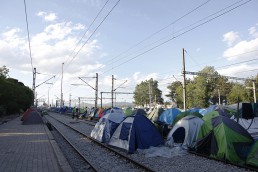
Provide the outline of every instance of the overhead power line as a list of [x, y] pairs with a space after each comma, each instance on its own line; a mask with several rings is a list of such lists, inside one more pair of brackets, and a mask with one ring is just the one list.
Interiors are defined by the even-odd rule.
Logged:
[[[64, 70], [68, 67], [75, 58], [83, 48], [88, 42], [97, 30], [103, 23], [114, 9], [118, 4], [121, 0], [118, 0], [116, 3], [107, 14], [102, 20], [99, 24], [95, 29], [84, 43], [72, 58], [67, 64], [67, 65]], [[106, 5], [108, 1], [107, 1], [104, 6], [103, 6], [101, 10], [94, 19], [93, 21], [95, 21], [97, 17], [101, 12]], [[60, 75], [59, 73], [58, 76], [56, 80], [57, 81], [59, 79]]]
[[80, 48], [77, 52], [73, 57], [69, 63], [68, 61], [68, 65], [72, 62], [82, 49], [88, 42], [97, 30], [102, 24], [114, 9], [118, 4], [121, 0], [118, 0], [116, 3], [111, 9], [108, 13], [99, 24], [88, 38], [85, 42]]
[[[134, 48], [137, 47], [144, 42], [148, 40], [159, 33], [168, 28], [172, 25], [183, 19], [185, 17], [189, 15], [197, 10], [206, 4], [210, 1], [212, 0], [208, 0], [203, 3], [199, 5], [182, 16], [170, 23], [164, 27], [153, 33], [137, 43], [131, 47], [124, 51], [115, 57], [111, 59], [109, 63], [106, 64], [109, 65], [114, 61], [112, 60], [114, 60], [121, 56], [122, 55], [128, 52]], [[119, 58], [121, 59], [117, 60], [118, 61], [124, 58]], [[99, 67], [99, 69], [104, 67], [102, 66], [103, 67]]]
[[31, 51], [30, 36], [29, 27], [27, 14], [26, 1], [27, 0], [24, 0], [25, 15], [26, 19], [27, 33], [27, 37], [29, 45], [29, 48], [30, 60], [32, 71], [33, 74], [33, 70], [32, 55]]
[[[206, 62], [199, 64], [201, 65], [205, 65], [216, 62], [220, 61], [224, 61], [226, 59], [223, 57], [211, 57], [208, 59], [217, 59], [215, 60], [210, 60]], [[243, 55], [251, 53], [257, 52], [258, 50], [255, 50], [251, 51], [243, 53], [233, 55], [229, 56], [227, 56], [227, 58], [240, 56]], [[187, 68], [192, 68], [200, 65], [195, 65], [197, 66], [191, 66]], [[219, 67], [215, 69], [221, 68], [221, 67]], [[223, 67], [225, 66], [221, 66]]]
[[[76, 49], [79, 45], [87, 33], [90, 29], [91, 27], [94, 23], [98, 17], [105, 7], [109, 1], [110, 0], [107, 0], [98, 13], [90, 24], [88, 28], [87, 26], [87, 28], [83, 35], [77, 43], [75, 47], [71, 53], [68, 58], [74, 53]], [[68, 60], [68, 59], [64, 62], [66, 63]]]
[[253, 59], [240, 62], [231, 64], [218, 67], [215, 69], [219, 69], [231, 66], [238, 65], [240, 64], [249, 62], [258, 60], [258, 58], [254, 59]]
[[253, 0], [248, 0], [248, 1], [241, 3], [241, 4], [234, 7], [218, 15], [195, 26], [194, 26], [187, 30], [183, 32], [178, 34], [179, 35], [173, 36], [173, 37], [166, 40], [156, 45], [149, 49], [144, 51], [137, 55], [119, 64], [118, 65], [111, 68], [103, 72], [102, 74], [107, 73], [109, 71], [114, 70], [112, 69], [117, 68], [123, 65], [124, 64], [128, 63], [128, 62], [141, 56], [161, 46], [175, 39], [176, 38], [177, 38], [193, 30], [198, 28], [203, 25], [212, 21], [226, 14], [227, 13], [228, 13], [244, 5]]

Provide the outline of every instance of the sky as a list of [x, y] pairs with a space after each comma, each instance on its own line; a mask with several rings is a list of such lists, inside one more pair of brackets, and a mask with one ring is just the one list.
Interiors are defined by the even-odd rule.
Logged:
[[[96, 72], [98, 75], [99, 98], [101, 92], [111, 92], [112, 86], [112, 74], [114, 77], [114, 88], [118, 92], [133, 93], [136, 85], [151, 78], [158, 81], [159, 88], [165, 101], [170, 100], [165, 96], [168, 92], [167, 86], [176, 80], [181, 81], [183, 47], [185, 51], [185, 65], [186, 71], [197, 72], [201, 70], [206, 66], [212, 66], [222, 75], [246, 78], [256, 76], [258, 71], [258, 0], [197, 0], [193, 1], [185, 0], [139, 0], [43, 0], [9, 1], [5, 0], [1, 2], [0, 19], [0, 66], [6, 66], [9, 70], [9, 77], [15, 78], [32, 89], [33, 81], [33, 67], [37, 70], [35, 83], [37, 98], [50, 103], [55, 103], [56, 99], [61, 99], [61, 91], [66, 105], [71, 97], [73, 103], [78, 102], [79, 96], [83, 102], [94, 103], [92, 99], [95, 95]], [[116, 102], [133, 102], [133, 94], [116, 94]], [[110, 101], [111, 93], [103, 93], [103, 103]], [[26, 22], [25, 6], [26, 2], [26, 7], [28, 26]], [[186, 76], [190, 78], [191, 74]]]

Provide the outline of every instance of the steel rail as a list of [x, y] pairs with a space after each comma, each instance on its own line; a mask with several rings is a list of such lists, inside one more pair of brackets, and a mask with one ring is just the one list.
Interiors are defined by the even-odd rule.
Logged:
[[65, 138], [67, 137], [63, 135], [61, 131], [54, 126], [46, 119], [49, 124], [51, 124], [66, 141], [74, 150], [90, 167], [93, 171], [97, 172], [96, 168], [95, 168], [93, 164], [92, 166], [92, 162], [91, 164], [84, 155], [80, 153], [80, 151], [70, 142], [68, 138]]
[[154, 170], [134, 160], [125, 155], [110, 147], [89, 136], [76, 129], [61, 121], [57, 119], [52, 116], [49, 117], [51, 117], [68, 127], [74, 130], [74, 131], [79, 133], [84, 136], [88, 139], [89, 139], [102, 147], [106, 148], [107, 149], [112, 152], [113, 152], [123, 158], [135, 165], [145, 170], [145, 171], [154, 172]]

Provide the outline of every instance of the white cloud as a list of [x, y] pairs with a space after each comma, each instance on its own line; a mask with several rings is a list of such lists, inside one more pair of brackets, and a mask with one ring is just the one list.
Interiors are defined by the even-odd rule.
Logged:
[[58, 18], [57, 17], [55, 13], [49, 13], [41, 11], [42, 12], [38, 12], [37, 15], [37, 16], [41, 17], [46, 21], [54, 21]]
[[139, 72], [136, 72], [134, 73], [132, 78], [135, 83], [138, 84], [139, 84], [143, 81], [149, 80], [149, 79], [153, 78], [155, 81], [157, 79], [157, 75], [159, 74], [155, 73], [151, 73], [147, 75], [144, 75]]
[[[32, 52], [33, 66], [36, 67], [39, 72], [50, 75], [43, 77], [39, 75], [37, 77], [37, 83], [43, 82], [51, 76], [55, 74], [60, 74], [61, 70], [61, 64], [66, 61], [64, 74], [68, 80], [78, 79], [78, 76], [83, 76], [95, 73], [102, 64], [101, 64], [96, 61], [101, 61], [103, 54], [97, 40], [90, 40], [75, 57], [75, 53], [71, 54], [77, 44], [77, 43], [80, 38], [80, 32], [86, 27], [81, 24], [74, 24], [70, 22], [64, 22], [48, 25], [43, 31], [31, 36], [31, 48]], [[29, 71], [31, 74], [31, 68], [28, 44], [26, 33], [18, 28], [9, 28], [7, 31], [0, 33], [0, 65], [10, 66], [10, 68], [14, 68], [18, 71]], [[78, 46], [79, 48], [84, 44], [83, 40]], [[78, 48], [74, 51], [77, 52]]]
[[[224, 50], [223, 56], [229, 60], [234, 60], [241, 59], [245, 58], [245, 59], [256, 56], [258, 55], [258, 50], [257, 52], [258, 46], [258, 38], [248, 41], [242, 41], [237, 44], [233, 47], [230, 48], [225, 51]], [[251, 54], [251, 57], [249, 52], [254, 52]]]
[[253, 37], [258, 37], [258, 33], [256, 29], [256, 27], [252, 27], [248, 29], [250, 35], [255, 36]]
[[232, 32], [227, 32], [227, 33], [223, 35], [223, 41], [227, 43], [228, 46], [231, 46], [236, 42], [240, 40], [240, 36], [239, 36], [238, 32], [236, 32], [230, 31]]
[[218, 73], [222, 75], [228, 76], [241, 77], [245, 78], [247, 76], [256, 76], [258, 67], [258, 65], [253, 65], [251, 66], [247, 64], [240, 64], [242, 65], [234, 66], [229, 68], [218, 70]]
[[[230, 47], [224, 51], [223, 56], [224, 57], [229, 60], [248, 59], [258, 56], [258, 32], [256, 31], [256, 27], [252, 27], [248, 29], [250, 35], [254, 37], [253, 39], [249, 40], [243, 40], [235, 44], [234, 46]], [[225, 42], [227, 39], [228, 43], [229, 44], [230, 44], [235, 41], [234, 40], [238, 38], [238, 33], [236, 32], [229, 32], [225, 34], [224, 33], [224, 38]], [[225, 36], [226, 35], [228, 36]]]

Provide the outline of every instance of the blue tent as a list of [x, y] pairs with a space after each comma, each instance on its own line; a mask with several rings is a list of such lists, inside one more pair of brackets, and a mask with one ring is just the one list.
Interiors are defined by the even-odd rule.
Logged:
[[205, 109], [198, 108], [200, 107], [196, 107], [194, 108], [189, 109], [186, 111], [191, 112], [198, 112], [199, 113]]
[[216, 110], [218, 107], [218, 105], [210, 105], [210, 106], [201, 112], [201, 113], [203, 116], [207, 114], [212, 111]]
[[110, 140], [109, 145], [120, 148], [124, 149], [129, 153], [134, 153], [136, 149], [147, 149], [151, 146], [156, 146], [163, 145], [164, 141], [162, 137], [152, 122], [145, 116], [141, 114], [137, 114], [134, 116], [129, 116], [123, 120], [117, 128]]
[[123, 119], [124, 119], [125, 115], [122, 109], [117, 109], [117, 108], [115, 109], [110, 109], [107, 113], [107, 114], [100, 118], [99, 122], [97, 122], [94, 128], [91, 133], [91, 137], [92, 137], [101, 142], [108, 142], [115, 130]]
[[159, 120], [159, 121], [168, 125], [171, 125], [178, 114], [182, 112], [176, 108], [171, 108], [166, 110], [160, 115]]
[[135, 114], [142, 115], [146, 116], [147, 114], [144, 109], [136, 109], [132, 112], [132, 116], [133, 116], [137, 115]]

